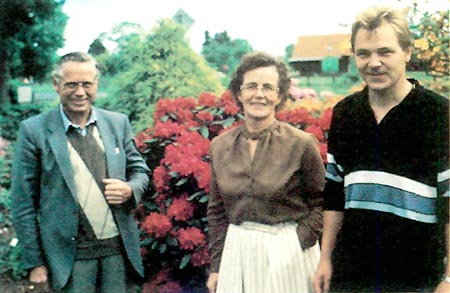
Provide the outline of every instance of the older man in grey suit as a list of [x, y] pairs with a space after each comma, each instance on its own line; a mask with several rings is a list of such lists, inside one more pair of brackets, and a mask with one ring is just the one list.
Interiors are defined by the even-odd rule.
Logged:
[[30, 270], [29, 281], [36, 283], [44, 283], [50, 280], [54, 289], [66, 292], [125, 292], [131, 276], [144, 276], [139, 244], [139, 233], [133, 212], [148, 184], [148, 167], [136, 148], [130, 123], [125, 115], [100, 109], [92, 106], [95, 99], [98, 86], [99, 72], [95, 59], [87, 53], [75, 52], [61, 57], [52, 73], [53, 87], [60, 97], [61, 104], [55, 109], [23, 121], [20, 126], [13, 166], [12, 188], [14, 225], [22, 248], [25, 267]]

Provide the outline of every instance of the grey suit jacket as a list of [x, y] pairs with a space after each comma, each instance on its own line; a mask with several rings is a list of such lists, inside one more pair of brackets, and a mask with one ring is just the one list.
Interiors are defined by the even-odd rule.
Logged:
[[[31, 268], [45, 264], [50, 270], [54, 289], [60, 289], [67, 283], [74, 263], [76, 250], [79, 214], [74, 176], [68, 152], [66, 136], [59, 107], [23, 121], [20, 126], [13, 164], [11, 193], [13, 198], [12, 213], [14, 226], [22, 249], [25, 268]], [[132, 205], [128, 204], [111, 206], [129, 261], [136, 272], [142, 276], [144, 271], [140, 254], [139, 231], [132, 212], [133, 208], [140, 200], [149, 180], [149, 170], [144, 160], [136, 148], [131, 127], [128, 119], [125, 115], [96, 108], [97, 114], [97, 126], [105, 148], [106, 159], [109, 177], [126, 181], [132, 188], [134, 197]]]

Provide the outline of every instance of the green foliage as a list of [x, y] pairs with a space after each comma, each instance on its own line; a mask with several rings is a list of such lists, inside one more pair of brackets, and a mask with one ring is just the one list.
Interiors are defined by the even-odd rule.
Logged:
[[0, 6], [0, 104], [9, 102], [9, 82], [11, 78], [33, 76], [34, 80], [39, 81], [44, 79], [56, 59], [56, 49], [63, 47], [64, 41], [63, 35], [67, 17], [62, 11], [62, 6], [65, 1], [45, 0], [38, 1], [26, 0], [21, 1], [9, 0], [2, 0]]
[[237, 67], [243, 55], [252, 51], [253, 49], [247, 40], [237, 39], [232, 40], [226, 31], [216, 34], [212, 39], [209, 35], [209, 31], [205, 31], [205, 41], [202, 48], [202, 54], [210, 65], [217, 70], [225, 74], [228, 78], [224, 79], [224, 83], [228, 81], [231, 74]]
[[13, 280], [17, 280], [23, 278], [27, 272], [22, 268], [20, 259], [21, 255], [20, 247], [15, 246], [15, 234], [12, 225], [10, 212], [11, 206], [11, 196], [8, 189], [11, 183], [10, 178], [12, 159], [13, 149], [12, 145], [7, 145], [3, 138], [0, 142], [0, 221], [0, 275], [2, 279], [7, 278]]
[[418, 4], [414, 3], [413, 9], [409, 10], [409, 14], [411, 26], [410, 26], [414, 39], [414, 46], [412, 60], [412, 65], [413, 69], [424, 71], [434, 77], [444, 77], [450, 75], [450, 68], [448, 62], [450, 53], [449, 20], [448, 10], [446, 11], [428, 12], [429, 11], [422, 12]]
[[103, 44], [99, 38], [95, 39], [93, 43], [92, 42], [89, 48], [88, 53], [94, 56], [102, 55], [103, 54], [107, 53], [107, 49], [106, 48]]
[[38, 114], [50, 108], [50, 103], [33, 103], [31, 104], [23, 104], [18, 105], [14, 104], [4, 105], [0, 110], [0, 136], [7, 139], [7, 140], [14, 141], [16, 140], [18, 128], [21, 121], [27, 118]]
[[294, 44], [291, 44], [286, 47], [285, 48], [285, 55], [284, 57], [285, 63], [289, 65], [289, 59], [292, 57], [295, 46]]
[[[9, 142], [9, 141], [4, 139], [0, 137], [0, 191], [2, 190], [9, 189], [11, 184], [11, 178], [12, 160], [13, 148]], [[9, 200], [7, 197], [0, 197], [0, 206], [4, 207], [10, 207]], [[0, 207], [0, 226], [5, 218], [1, 214], [3, 209]], [[11, 223], [7, 222], [8, 226]]]
[[[160, 97], [173, 98], [183, 96], [196, 96], [201, 92], [206, 91], [218, 93], [223, 89], [219, 80], [218, 73], [208, 66], [204, 59], [193, 51], [185, 37], [185, 29], [180, 25], [169, 19], [163, 19], [147, 34], [136, 33], [127, 35], [118, 41], [119, 46], [117, 52], [102, 61], [107, 67], [110, 73], [114, 73], [110, 83], [111, 96], [106, 99], [98, 102], [110, 109], [123, 112], [129, 116], [135, 129], [142, 130], [148, 127], [151, 120], [151, 107]], [[121, 68], [113, 68], [108, 65], [112, 63], [108, 59], [116, 62]]]
[[416, 24], [411, 25], [411, 29], [414, 35], [415, 43], [414, 41], [413, 60], [418, 61], [420, 68], [434, 77], [441, 77], [450, 75], [450, 68], [448, 62], [450, 53], [449, 30], [449, 18], [448, 11], [439, 11], [434, 13], [426, 12], [421, 13], [416, 8], [412, 12], [413, 16], [420, 15], [420, 21]]

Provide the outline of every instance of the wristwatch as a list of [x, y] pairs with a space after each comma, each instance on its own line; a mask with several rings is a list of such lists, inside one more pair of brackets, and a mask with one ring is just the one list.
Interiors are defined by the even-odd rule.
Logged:
[[447, 275], [443, 275], [442, 281], [444, 281], [450, 283], [450, 276]]

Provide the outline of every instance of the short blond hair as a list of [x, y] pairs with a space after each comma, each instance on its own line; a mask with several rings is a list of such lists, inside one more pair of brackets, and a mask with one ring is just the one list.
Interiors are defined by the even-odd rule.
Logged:
[[377, 5], [366, 9], [357, 15], [356, 19], [352, 25], [351, 42], [352, 50], [354, 51], [355, 40], [357, 32], [361, 29], [372, 31], [380, 27], [383, 22], [386, 22], [392, 26], [396, 33], [400, 47], [405, 51], [412, 46], [412, 36], [406, 15], [406, 11], [402, 9], [397, 9], [389, 6], [381, 5]]

